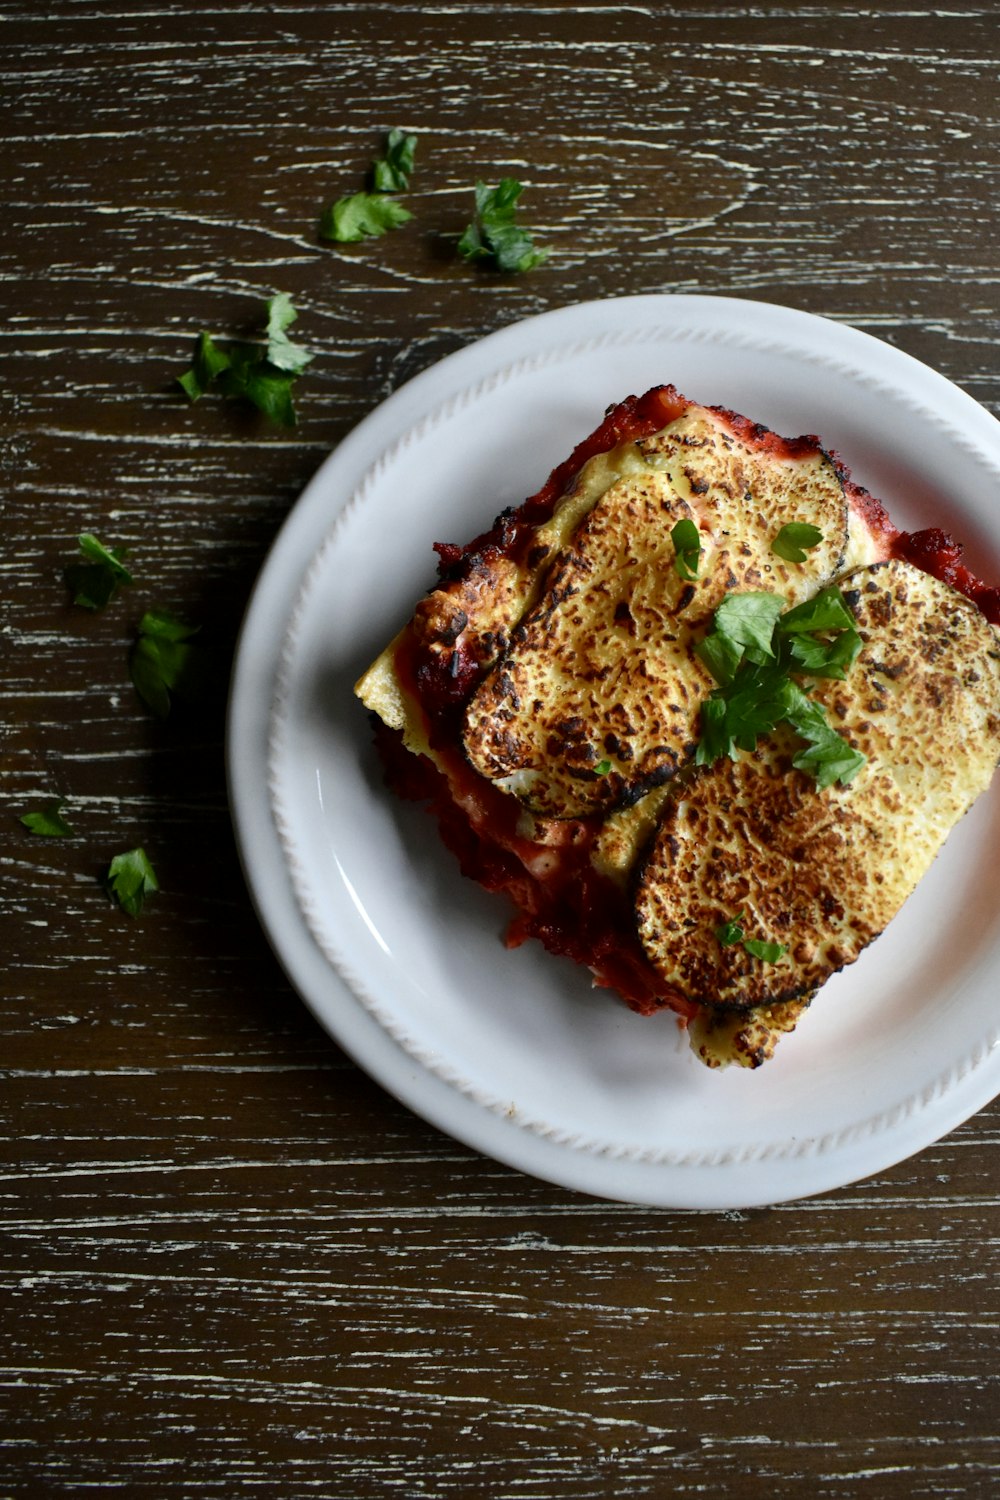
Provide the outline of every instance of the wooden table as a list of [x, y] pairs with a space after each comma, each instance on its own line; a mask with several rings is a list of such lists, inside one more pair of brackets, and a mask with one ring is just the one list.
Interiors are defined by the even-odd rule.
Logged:
[[[437, 1134], [351, 1065], [291, 992], [254, 920], [234, 852], [223, 775], [224, 684], [239, 622], [264, 554], [305, 481], [355, 423], [411, 375], [501, 325], [575, 300], [644, 291], [706, 291], [769, 300], [848, 321], [925, 360], [996, 412], [1000, 401], [995, 7], [972, 3], [946, 13], [899, 0], [809, 6], [331, 3], [308, 0], [108, 8], [56, 0], [4, 5], [3, 421], [3, 1016], [2, 1495], [595, 1497], [615, 1495], [988, 1496], [1000, 1481], [997, 1106], [991, 1106], [934, 1148], [876, 1178], [808, 1202], [747, 1212], [687, 1213], [601, 1203], [518, 1175]], [[300, 425], [286, 432], [211, 397], [190, 408], [175, 386], [199, 329], [235, 333], [274, 291], [290, 293], [315, 360], [296, 388]], [[198, 621], [218, 678], [199, 710], [156, 720], [134, 696], [125, 661], [142, 611], [157, 607]], [[359, 247], [321, 245], [316, 221], [327, 202], [358, 189], [389, 125], [419, 134], [409, 226]], [[454, 259], [476, 177], [526, 181], [524, 215], [552, 260], [523, 277], [493, 277]], [[135, 583], [98, 614], [71, 606], [61, 575], [85, 530], [128, 550]], [[99, 878], [113, 854], [143, 845], [162, 887], [133, 921], [107, 902]], [[75, 838], [32, 838], [17, 816], [60, 795]]]

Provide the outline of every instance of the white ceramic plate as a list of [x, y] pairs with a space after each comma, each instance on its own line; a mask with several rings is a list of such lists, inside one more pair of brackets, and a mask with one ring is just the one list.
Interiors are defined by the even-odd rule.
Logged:
[[531, 945], [509, 953], [501, 944], [507, 905], [460, 877], [426, 812], [386, 793], [353, 683], [435, 577], [433, 540], [465, 541], [534, 489], [615, 400], [667, 381], [694, 399], [737, 409], [787, 435], [817, 431], [907, 529], [939, 523], [967, 542], [967, 559], [983, 577], [1000, 579], [1000, 425], [970, 398], [933, 371], [856, 329], [784, 308], [722, 298], [643, 296], [563, 308], [495, 333], [414, 379], [363, 422], [320, 469], [283, 528], [257, 585], [241, 638], [231, 700], [228, 755], [233, 812], [249, 885], [265, 928], [292, 981], [327, 1029], [362, 1066], [411, 1108], [470, 1146], [540, 1177], [603, 1197], [679, 1207], [724, 1208], [772, 1203], [843, 1185], [883, 1169], [939, 1138], [1000, 1092], [997, 987], [1000, 921], [994, 870], [1000, 825], [1000, 785], [956, 829], [934, 869], [883, 937], [850, 969], [832, 980], [801, 1025], [763, 1070], [710, 1072], [693, 1058], [670, 1014], [640, 1019], [608, 993], [591, 989], [586, 972]]

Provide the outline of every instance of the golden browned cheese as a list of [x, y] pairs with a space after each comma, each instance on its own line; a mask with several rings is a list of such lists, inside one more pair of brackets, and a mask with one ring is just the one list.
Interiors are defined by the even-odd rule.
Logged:
[[[820, 681], [811, 690], [840, 734], [868, 758], [852, 783], [819, 789], [812, 777], [791, 767], [799, 741], [790, 729], [780, 728], [752, 753], [741, 752], [702, 771], [668, 801], [638, 879], [635, 904], [639, 933], [647, 955], [665, 982], [720, 1016], [719, 1025], [735, 1037], [740, 1028], [724, 1012], [755, 1010], [756, 1045], [766, 1045], [764, 1008], [807, 1000], [831, 974], [853, 961], [894, 916], [933, 861], [950, 829], [988, 785], [1000, 755], [1000, 637], [979, 611], [949, 585], [903, 561], [895, 560], [858, 570], [838, 581], [855, 615], [864, 646], [844, 681]], [[717, 934], [720, 926], [738, 918], [745, 937], [788, 946], [776, 963], [751, 956], [739, 941], [723, 946]]]
[[[467, 708], [463, 743], [472, 766], [543, 817], [570, 818], [628, 803], [673, 775], [692, 756], [697, 741], [699, 705], [714, 683], [692, 651], [727, 592], [766, 589], [794, 604], [812, 595], [839, 571], [851, 540], [848, 505], [835, 467], [819, 448], [789, 458], [748, 446], [717, 414], [695, 406], [659, 434], [637, 445], [642, 460], [600, 495], [551, 559], [541, 595], [512, 630], [511, 644], [480, 685]], [[789, 521], [809, 521], [823, 534], [802, 565], [785, 562], [770, 547], [777, 533]], [[697, 524], [702, 548], [695, 580], [681, 576], [671, 531], [682, 518]]]

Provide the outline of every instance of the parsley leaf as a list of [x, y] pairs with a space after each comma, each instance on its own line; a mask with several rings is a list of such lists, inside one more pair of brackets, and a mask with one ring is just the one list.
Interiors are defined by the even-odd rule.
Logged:
[[794, 670], [818, 677], [845, 679], [847, 669], [852, 665], [862, 647], [861, 637], [856, 630], [844, 630], [835, 636], [832, 641], [825, 641], [812, 635], [798, 634], [791, 636], [788, 641], [788, 653], [795, 664]]
[[819, 545], [823, 539], [823, 534], [820, 529], [808, 523], [791, 522], [783, 525], [771, 543], [771, 551], [788, 562], [801, 563], [807, 560], [806, 551]]
[[303, 348], [290, 340], [285, 331], [297, 319], [298, 315], [287, 293], [280, 293], [266, 302], [267, 320], [265, 335], [267, 340], [266, 351], [266, 360], [276, 368], [295, 376], [299, 375], [312, 360], [314, 356]]
[[[860, 653], [862, 643], [853, 617], [839, 588], [833, 584], [781, 617], [778, 630], [787, 639], [786, 652], [796, 664], [794, 670], [806, 672], [813, 676], [843, 679], [848, 668]], [[832, 634], [832, 639], [821, 638]]]
[[354, 243], [370, 237], [380, 237], [389, 231], [400, 227], [414, 216], [393, 198], [377, 193], [358, 192], [341, 198], [327, 208], [322, 216], [319, 233], [322, 239], [343, 243]]
[[721, 946], [726, 947], [740, 944], [747, 953], [765, 962], [774, 962], [781, 958], [788, 950], [788, 945], [757, 939], [746, 939], [743, 923], [746, 919], [742, 910], [737, 916], [722, 923], [714, 929], [715, 935]]
[[225, 351], [219, 348], [209, 334], [204, 332], [199, 335], [191, 368], [176, 379], [191, 401], [197, 401], [214, 383], [225, 397], [250, 401], [272, 422], [287, 427], [295, 426], [297, 420], [291, 393], [292, 384], [314, 356], [289, 339], [285, 331], [298, 316], [287, 294], [280, 293], [265, 302], [265, 344], [236, 342]]
[[84, 561], [71, 564], [64, 570], [64, 578], [72, 594], [74, 604], [96, 611], [104, 608], [120, 587], [131, 585], [134, 580], [122, 561], [127, 555], [127, 548], [108, 548], [92, 533], [81, 533], [78, 538], [78, 547]]
[[719, 684], [725, 687], [731, 684], [744, 654], [743, 647], [730, 637], [717, 631], [713, 631], [700, 642], [696, 648], [696, 654]]
[[20, 821], [29, 831], [37, 835], [47, 837], [75, 837], [75, 831], [62, 816], [61, 810], [64, 803], [59, 799], [55, 798], [50, 800], [41, 808], [29, 811], [21, 816]]
[[593, 768], [596, 775], [605, 776], [609, 774], [611, 770], [611, 761], [608, 759], [603, 759]]
[[409, 179], [413, 169], [417, 137], [394, 127], [387, 135], [383, 155], [372, 164], [372, 185], [375, 192], [388, 193], [405, 191], [409, 185]]
[[710, 765], [723, 756], [731, 756], [733, 749], [733, 736], [727, 725], [727, 707], [725, 699], [721, 694], [713, 694], [701, 704], [701, 732], [695, 755], [695, 764], [700, 765]]
[[789, 680], [786, 671], [778, 664], [761, 665], [746, 661], [725, 694], [727, 735], [742, 749], [751, 751], [755, 748], [758, 737], [769, 733], [787, 716]]
[[862, 648], [853, 617], [836, 585], [782, 615], [780, 597], [767, 594], [730, 594], [716, 610], [712, 630], [695, 651], [719, 685], [701, 705], [701, 733], [695, 756], [696, 765], [710, 765], [724, 754], [732, 758], [736, 749], [754, 751], [758, 738], [786, 721], [807, 743], [793, 758], [793, 766], [811, 774], [821, 790], [837, 781], [847, 786], [867, 759], [832, 728], [822, 706], [811, 699], [791, 678], [793, 673], [842, 679]]
[[551, 253], [547, 248], [535, 248], [531, 233], [514, 222], [517, 202], [524, 186], [514, 178], [504, 178], [494, 190], [480, 180], [475, 186], [476, 214], [458, 242], [458, 255], [469, 261], [488, 260], [498, 271], [512, 273], [525, 272], [544, 262]]
[[855, 628], [855, 621], [838, 586], [830, 585], [805, 602], [789, 610], [781, 617], [780, 628], [783, 634], [808, 633]]
[[684, 581], [693, 581], [697, 579], [701, 550], [701, 539], [699, 530], [693, 519], [681, 518], [671, 530], [671, 537], [675, 550], [675, 571]]
[[133, 683], [142, 700], [158, 717], [165, 718], [169, 714], [173, 696], [190, 696], [195, 691], [200, 674], [200, 661], [189, 641], [199, 628], [188, 624], [176, 616], [163, 611], [150, 611], [143, 615], [139, 628], [139, 637], [130, 654], [130, 671]]
[[854, 778], [866, 762], [866, 756], [849, 745], [847, 741], [832, 728], [821, 705], [812, 700], [794, 684], [789, 684], [788, 722], [808, 743], [793, 759], [793, 765], [798, 769], [811, 773], [821, 789], [831, 785], [837, 780], [846, 785]]
[[773, 657], [772, 638], [775, 624], [786, 603], [779, 595], [764, 592], [730, 593], [717, 608], [714, 619], [714, 629], [742, 648], [753, 647], [765, 657]]
[[104, 882], [109, 894], [129, 916], [135, 917], [140, 914], [146, 897], [160, 888], [152, 866], [145, 852], [140, 846], [130, 851], [115, 856], [110, 863]]
[[745, 919], [745, 914], [741, 911], [736, 917], [721, 924], [715, 929], [715, 934], [721, 946], [731, 946], [744, 940], [744, 930], [741, 924]]
[[753, 939], [744, 939], [743, 944], [744, 950], [752, 956], [764, 962], [777, 962], [788, 950], [788, 945], [779, 943]]
[[263, 358], [260, 349], [253, 345], [234, 345], [229, 365], [220, 378], [220, 389], [227, 398], [248, 400], [275, 424], [288, 427], [294, 426], [297, 420], [292, 400], [291, 387], [295, 376], [275, 369]]
[[200, 399], [210, 387], [214, 380], [229, 367], [229, 359], [225, 352], [218, 348], [211, 336], [204, 331], [199, 334], [191, 368], [176, 379], [193, 403]]

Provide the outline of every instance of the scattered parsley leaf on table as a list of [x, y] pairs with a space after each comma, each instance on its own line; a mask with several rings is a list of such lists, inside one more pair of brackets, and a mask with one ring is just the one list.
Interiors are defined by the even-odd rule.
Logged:
[[62, 816], [63, 801], [53, 797], [41, 808], [31, 810], [20, 817], [20, 821], [30, 832], [43, 837], [75, 837], [75, 831]]
[[516, 206], [524, 186], [514, 178], [504, 178], [494, 190], [480, 180], [475, 186], [476, 214], [458, 242], [458, 254], [468, 261], [488, 260], [500, 272], [523, 273], [544, 262], [551, 252], [546, 248], [536, 249], [531, 232], [515, 223]]
[[383, 155], [372, 163], [372, 186], [376, 193], [389, 193], [406, 191], [409, 185], [409, 178], [413, 171], [417, 137], [395, 127], [387, 134]]
[[227, 398], [248, 400], [275, 424], [288, 427], [295, 426], [297, 419], [292, 398], [292, 384], [313, 358], [309, 352], [289, 339], [285, 330], [296, 320], [297, 314], [287, 294], [280, 293], [264, 302], [265, 343], [234, 342], [224, 351], [206, 331], [199, 334], [191, 368], [176, 379], [193, 404], [215, 385]]
[[160, 889], [153, 867], [141, 846], [113, 857], [103, 882], [109, 894], [129, 916], [135, 917], [139, 915], [147, 896]]
[[407, 190], [413, 169], [417, 137], [394, 127], [387, 135], [382, 155], [372, 163], [371, 173], [372, 191], [361, 191], [342, 197], [327, 207], [321, 216], [319, 234], [321, 239], [342, 243], [356, 243], [367, 238], [377, 238], [413, 219], [413, 214], [388, 194]]
[[127, 548], [107, 548], [93, 533], [81, 533], [78, 538], [78, 547], [83, 560], [69, 565], [64, 571], [65, 581], [72, 594], [74, 604], [95, 611], [105, 607], [121, 586], [130, 586], [134, 581], [123, 560], [127, 555]]
[[341, 243], [355, 243], [367, 238], [377, 238], [409, 221], [414, 215], [393, 198], [379, 193], [359, 192], [338, 200], [325, 210], [320, 223], [320, 238]]
[[200, 627], [191, 625], [171, 613], [163, 611], [149, 611], [141, 618], [138, 637], [130, 655], [130, 671], [133, 683], [140, 697], [158, 717], [167, 718], [175, 694], [185, 695], [193, 690], [198, 676], [198, 659], [190, 642]]
[[213, 339], [206, 331], [199, 334], [191, 368], [176, 379], [193, 404], [200, 399], [211, 386], [214, 380], [229, 368], [230, 361], [228, 355], [217, 347]]
[[312, 360], [314, 356], [303, 347], [292, 342], [284, 331], [297, 320], [298, 315], [287, 293], [279, 293], [266, 303], [267, 319], [265, 334], [267, 340], [266, 351], [266, 360], [278, 369], [295, 376], [299, 375]]
[[285, 372], [275, 369], [262, 357], [259, 349], [251, 345], [238, 345], [233, 349], [228, 367], [220, 377], [219, 384], [222, 394], [231, 399], [245, 399], [254, 405], [271, 421], [278, 426], [293, 427], [297, 420], [292, 399], [292, 382], [295, 377]]

